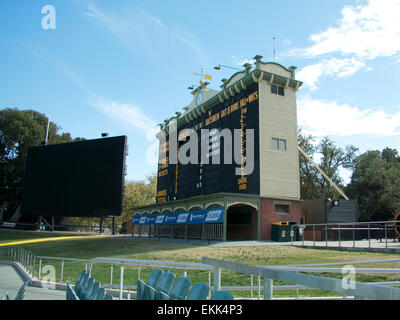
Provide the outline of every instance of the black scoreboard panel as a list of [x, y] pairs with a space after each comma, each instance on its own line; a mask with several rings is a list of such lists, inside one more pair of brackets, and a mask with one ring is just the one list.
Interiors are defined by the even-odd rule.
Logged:
[[[168, 140], [160, 145], [157, 191], [157, 203], [189, 198], [194, 196], [205, 195], [224, 192], [229, 193], [260, 194], [259, 163], [259, 103], [258, 84], [255, 83], [223, 103], [218, 103], [197, 119], [179, 128], [178, 135], [186, 129], [193, 129], [197, 131], [198, 145], [198, 163], [183, 165], [178, 160], [178, 164], [169, 164], [170, 145]], [[241, 129], [241, 154], [246, 157], [246, 129], [254, 129], [254, 172], [250, 175], [236, 175], [236, 168], [240, 168], [240, 163], [236, 163], [234, 156], [234, 129]], [[225, 143], [224, 138], [218, 139], [213, 133], [213, 128], [219, 132], [224, 129], [231, 129], [232, 141], [232, 164], [224, 164], [224, 157]], [[210, 164], [201, 164], [202, 139], [207, 139], [206, 144], [208, 148], [207, 152]], [[212, 153], [220, 155], [220, 164], [212, 164]], [[202, 137], [202, 129], [207, 129], [211, 132], [209, 137]], [[177, 144], [178, 151], [189, 139]], [[162, 164], [162, 160], [167, 163]]]
[[41, 216], [86, 217], [117, 216], [122, 214], [122, 202], [124, 185], [125, 161], [126, 146], [127, 140], [126, 136], [115, 137], [36, 147], [29, 149], [23, 184], [21, 211], [23, 215]]

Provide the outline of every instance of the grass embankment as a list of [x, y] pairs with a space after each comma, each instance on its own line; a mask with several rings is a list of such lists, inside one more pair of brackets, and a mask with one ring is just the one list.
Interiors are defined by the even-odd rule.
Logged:
[[[288, 246], [217, 248], [174, 242], [166, 242], [126, 238], [84, 239], [68, 240], [53, 242], [46, 242], [22, 245], [22, 247], [29, 250], [39, 256], [61, 257], [83, 259], [92, 259], [96, 257], [103, 257], [186, 262], [201, 262], [201, 257], [208, 257], [246, 264], [264, 266], [321, 263], [358, 261], [365, 260], [378, 260], [395, 259], [399, 256], [394, 254], [363, 252], [349, 252], [330, 250], [307, 249]], [[247, 285], [251, 284], [250, 276], [223, 270], [222, 275], [222, 286]], [[71, 262], [65, 261], [64, 266], [63, 281], [68, 280], [73, 282], [85, 267], [85, 262]], [[96, 264], [93, 269], [93, 276], [101, 283], [110, 283], [111, 270], [110, 265]], [[138, 268], [124, 267], [124, 285], [135, 285], [138, 277]], [[358, 274], [356, 280], [364, 282], [393, 280], [396, 276]], [[203, 282], [208, 283], [208, 272], [188, 271], [187, 275], [194, 282]], [[335, 296], [339, 294], [308, 289], [299, 291], [300, 296]], [[61, 263], [50, 260], [43, 260], [42, 265], [53, 265], [56, 269], [58, 282], [60, 278]], [[273, 297], [291, 297], [296, 296], [296, 291], [280, 291], [276, 290]], [[4, 242], [6, 237], [11, 236], [13, 241], [18, 237], [22, 240], [23, 234], [13, 235], [12, 233], [0, 231], [0, 241]], [[250, 291], [233, 291], [234, 297], [251, 297]], [[119, 267], [113, 267], [113, 284], [119, 283]], [[141, 268], [141, 278], [146, 279], [152, 270], [146, 268]], [[367, 265], [362, 267], [383, 267], [394, 268], [393, 263], [374, 265]], [[25, 237], [40, 236], [49, 237], [50, 233], [34, 233], [27, 233]], [[342, 278], [341, 274], [324, 274], [323, 276]], [[183, 275], [184, 270], [172, 270], [178, 277]], [[35, 269], [35, 275], [38, 276], [38, 260]], [[253, 278], [253, 285], [257, 285], [257, 278]], [[274, 281], [274, 285], [283, 284]], [[254, 291], [252, 295], [256, 296], [258, 292]]]

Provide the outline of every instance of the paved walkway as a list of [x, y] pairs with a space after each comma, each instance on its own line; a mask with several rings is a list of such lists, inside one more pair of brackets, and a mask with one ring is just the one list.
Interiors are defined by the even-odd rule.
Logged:
[[367, 240], [358, 240], [353, 243], [353, 241], [330, 241], [327, 244], [324, 240], [319, 242], [309, 241], [278, 242], [268, 241], [228, 241], [224, 242], [206, 241], [190, 239], [189, 240], [179, 239], [157, 238], [159, 237], [150, 238], [142, 237], [137, 239], [159, 241], [183, 243], [196, 245], [207, 246], [217, 248], [242, 247], [252, 247], [275, 246], [290, 246], [292, 245], [301, 247], [318, 248], [340, 249], [357, 250], [363, 250], [396, 252], [400, 252], [400, 242], [395, 242], [391, 239], [388, 239], [387, 244], [385, 240], [380, 241], [375, 239]]
[[293, 245], [300, 246], [316, 248], [340, 249], [357, 250], [385, 251], [396, 252], [400, 252], [400, 242], [395, 242], [391, 239], [386, 242], [385, 240], [380, 241], [380, 240], [371, 239], [370, 241], [366, 240], [348, 241], [329, 241], [326, 243], [325, 241], [315, 242], [314, 241], [294, 242]]
[[[10, 300], [14, 300], [18, 291], [24, 282], [14, 267], [9, 265], [0, 264], [0, 297], [3, 297], [5, 294], [5, 290], [7, 290], [10, 296]], [[45, 288], [41, 288], [28, 286], [26, 292], [24, 300], [66, 300], [66, 292], [61, 290], [52, 290]]]
[[221, 242], [212, 244], [210, 244], [210, 247], [220, 248], [233, 247], [250, 247], [271, 246], [286, 246], [291, 245], [291, 242], [282, 242], [262, 241], [229, 241], [225, 242]]

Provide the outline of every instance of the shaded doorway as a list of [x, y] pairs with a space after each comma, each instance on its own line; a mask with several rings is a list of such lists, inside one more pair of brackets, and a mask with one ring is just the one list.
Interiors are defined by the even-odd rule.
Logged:
[[227, 233], [226, 237], [227, 241], [242, 241], [257, 240], [257, 210], [253, 207], [249, 205], [243, 204], [238, 204], [232, 206], [227, 209]]

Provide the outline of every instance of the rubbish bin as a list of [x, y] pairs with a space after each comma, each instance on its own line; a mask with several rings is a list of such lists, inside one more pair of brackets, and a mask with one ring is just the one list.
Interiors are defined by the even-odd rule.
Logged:
[[271, 240], [277, 242], [290, 242], [291, 240], [290, 233], [291, 229], [291, 225], [289, 225], [289, 222], [277, 222], [272, 224], [272, 227]]

